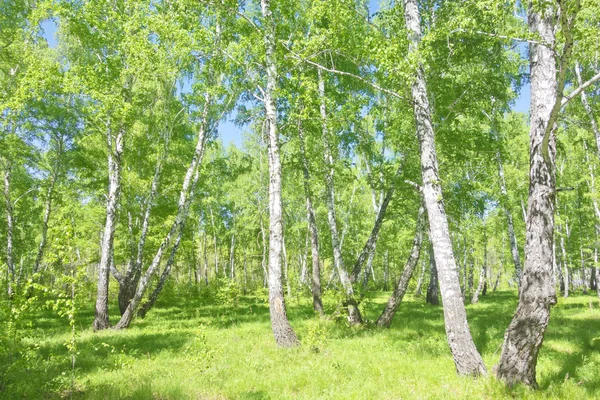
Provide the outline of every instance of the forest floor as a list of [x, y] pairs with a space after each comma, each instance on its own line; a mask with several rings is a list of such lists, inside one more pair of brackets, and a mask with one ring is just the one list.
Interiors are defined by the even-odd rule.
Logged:
[[[435, 399], [557, 398], [572, 399], [600, 398], [600, 308], [595, 293], [588, 295], [576, 294], [567, 299], [560, 298], [553, 312], [538, 363], [539, 391], [522, 388], [508, 389], [491, 377], [475, 379], [457, 377], [445, 336], [441, 306], [431, 306], [409, 295], [401, 306], [390, 329], [380, 329], [370, 326], [350, 328], [342, 321], [320, 320], [315, 317], [308, 299], [288, 298], [289, 318], [302, 343], [301, 348], [277, 349], [270, 330], [269, 313], [265, 296], [237, 296], [235, 290], [216, 293], [171, 288], [144, 320], [137, 319], [127, 331], [92, 332], [93, 301], [86, 301], [76, 320], [76, 345], [74, 386], [72, 382], [71, 358], [65, 345], [71, 337], [68, 321], [47, 310], [30, 315], [21, 333], [22, 351], [13, 355], [12, 363], [0, 371], [0, 398], [60, 398], [127, 399]], [[480, 304], [467, 306], [468, 318], [475, 342], [489, 370], [498, 362], [504, 332], [516, 307], [516, 293], [498, 290], [481, 297]], [[375, 320], [387, 299], [387, 293], [375, 293], [363, 302], [366, 318]], [[325, 304], [332, 313], [337, 299], [325, 297]], [[8, 362], [6, 348], [0, 361]]]

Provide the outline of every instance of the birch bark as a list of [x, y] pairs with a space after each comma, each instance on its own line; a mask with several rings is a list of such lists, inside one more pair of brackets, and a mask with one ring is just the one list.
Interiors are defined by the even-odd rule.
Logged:
[[335, 205], [334, 180], [334, 165], [327, 123], [327, 114], [325, 100], [325, 85], [320, 68], [318, 71], [318, 87], [320, 102], [320, 111], [321, 115], [324, 147], [324, 157], [327, 170], [325, 175], [326, 197], [326, 201], [328, 213], [328, 220], [331, 236], [334, 265], [344, 289], [346, 298], [344, 304], [348, 312], [348, 320], [351, 325], [355, 325], [362, 324], [362, 320], [356, 299], [354, 297], [354, 292], [351, 279], [344, 266], [338, 232]]
[[114, 146], [111, 129], [107, 131], [109, 185], [106, 207], [106, 217], [101, 247], [101, 255], [100, 262], [98, 266], [98, 283], [95, 313], [95, 318], [93, 325], [93, 330], [102, 330], [110, 327], [108, 309], [108, 292], [110, 265], [113, 251], [114, 233], [116, 227], [117, 211], [120, 196], [121, 186], [121, 161], [124, 145], [125, 128], [122, 126], [114, 140]]
[[270, 214], [269, 229], [269, 251], [268, 278], [270, 314], [273, 333], [277, 344], [282, 347], [297, 346], [299, 342], [290, 324], [287, 316], [282, 284], [282, 257], [283, 235], [282, 192], [282, 175], [279, 151], [279, 139], [277, 129], [277, 111], [275, 101], [277, 86], [277, 65], [275, 57], [275, 25], [269, 0], [261, 0], [261, 8], [264, 26], [265, 61], [267, 83], [264, 92], [264, 99], [268, 140], [269, 182], [269, 210]]
[[[530, 175], [528, 207], [526, 217], [526, 230], [525, 261], [518, 306], [515, 314], [505, 333], [501, 356], [497, 369], [497, 377], [509, 385], [520, 383], [536, 387], [536, 370], [537, 358], [549, 320], [551, 306], [556, 304], [556, 294], [552, 284], [554, 219], [556, 188], [554, 173], [556, 153], [555, 123], [560, 107], [564, 85], [565, 69], [558, 70], [554, 50], [548, 46], [554, 46], [557, 16], [557, 12], [549, 2], [541, 12], [534, 9], [530, 3], [528, 14], [528, 23], [530, 31], [538, 35], [546, 44], [530, 43], [531, 98], [530, 109]], [[563, 61], [567, 60], [570, 52], [568, 38], [563, 53]], [[561, 13], [563, 19], [567, 19], [568, 15]]]
[[425, 218], [425, 211], [423, 205], [419, 208], [413, 244], [411, 250], [403, 271], [395, 287], [394, 291], [390, 297], [382, 313], [376, 322], [377, 325], [381, 327], [389, 327], [396, 312], [406, 292], [408, 285], [419, 259], [422, 243]]
[[[459, 375], [477, 375], [486, 374], [486, 368], [480, 355], [475, 346], [468, 326], [466, 312], [462, 298], [457, 268], [453, 252], [438, 170], [438, 163], [435, 145], [435, 139], [423, 66], [418, 63], [411, 90], [417, 134], [420, 148], [423, 191], [429, 222], [431, 242], [433, 246], [435, 261], [438, 273], [444, 311], [444, 319], [447, 338], [453, 357], [457, 371]], [[409, 54], [417, 54], [421, 38], [421, 23], [417, 0], [404, 0], [404, 13], [409, 42]]]

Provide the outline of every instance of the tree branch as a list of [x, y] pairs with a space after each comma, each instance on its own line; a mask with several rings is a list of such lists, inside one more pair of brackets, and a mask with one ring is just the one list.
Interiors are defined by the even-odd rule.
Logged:
[[564, 96], [561, 102], [561, 108], [565, 106], [569, 101], [576, 97], [580, 94], [590, 86], [599, 80], [600, 80], [600, 72], [599, 72], [590, 79], [578, 87], [567, 95]]
[[324, 71], [340, 75], [351, 77], [358, 80], [375, 89], [390, 95], [399, 99], [409, 101], [408, 98], [394, 91], [385, 88], [358, 75], [344, 71], [336, 70], [338, 69], [329, 68], [310, 60], [303, 57], [292, 50], [284, 43], [280, 42], [292, 55], [293, 58], [303, 61], [318, 68]]

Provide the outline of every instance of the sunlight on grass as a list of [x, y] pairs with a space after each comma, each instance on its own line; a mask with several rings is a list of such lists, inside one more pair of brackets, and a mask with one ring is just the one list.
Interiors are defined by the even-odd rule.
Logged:
[[[370, 325], [351, 329], [342, 321], [320, 320], [314, 317], [309, 302], [296, 299], [289, 302], [289, 315], [302, 343], [300, 348], [284, 350], [276, 348], [270, 329], [268, 310], [261, 299], [241, 296], [237, 306], [220, 306], [210, 295], [179, 292], [167, 294], [145, 320], [136, 320], [129, 330], [93, 333], [89, 328], [92, 318], [91, 310], [84, 310], [77, 346], [75, 397], [97, 399], [277, 399], [295, 398], [316, 399], [364, 399], [429, 398], [433, 399], [560, 398], [575, 399], [598, 398], [600, 387], [600, 308], [589, 309], [589, 296], [577, 295], [559, 303], [553, 313], [538, 365], [541, 389], [537, 391], [522, 388], [508, 389], [491, 377], [477, 379], [457, 377], [446, 341], [441, 307], [428, 306], [409, 296], [398, 312], [390, 329], [379, 329]], [[7, 398], [58, 398], [69, 394], [70, 361], [64, 345], [69, 336], [65, 322], [43, 312], [43, 318], [35, 319], [24, 342], [31, 347], [38, 346], [39, 350], [20, 371], [15, 369], [5, 384]], [[466, 306], [475, 342], [490, 370], [499, 358], [503, 335], [516, 304], [516, 295], [508, 292], [493, 292], [482, 298], [479, 304]], [[364, 313], [371, 320], [376, 318], [387, 298], [387, 293], [378, 293], [365, 303]], [[332, 313], [335, 303], [330, 303], [328, 312]]]

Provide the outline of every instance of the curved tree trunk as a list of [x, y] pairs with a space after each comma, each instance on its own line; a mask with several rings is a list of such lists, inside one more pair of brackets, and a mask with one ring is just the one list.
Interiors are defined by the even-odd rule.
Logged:
[[381, 327], [389, 327], [396, 312], [406, 292], [408, 285], [419, 259], [422, 243], [425, 218], [425, 211], [423, 206], [420, 206], [417, 219], [415, 234], [411, 251], [408, 258], [403, 271], [397, 283], [394, 291], [390, 297], [382, 313], [376, 322], [377, 325]]
[[[469, 328], [464, 304], [461, 293], [458, 272], [453, 252], [438, 170], [438, 165], [434, 134], [423, 66], [418, 64], [411, 90], [416, 128], [420, 149], [423, 190], [430, 228], [430, 238], [433, 246], [436, 265], [438, 272], [444, 312], [444, 319], [448, 343], [450, 347], [458, 374], [463, 375], [481, 375], [487, 372], [482, 359], [474, 344]], [[419, 8], [416, 0], [404, 0], [404, 13], [409, 42], [409, 54], [417, 53], [421, 37], [421, 26]]]
[[282, 281], [283, 216], [282, 207], [282, 175], [279, 151], [279, 139], [277, 129], [277, 112], [275, 100], [277, 85], [277, 75], [275, 47], [275, 24], [270, 6], [270, 0], [261, 0], [261, 6], [264, 30], [265, 57], [267, 82], [264, 92], [264, 99], [266, 118], [266, 126], [268, 135], [269, 187], [269, 210], [270, 214], [269, 229], [269, 251], [268, 278], [270, 314], [273, 334], [278, 345], [282, 347], [291, 347], [299, 344], [297, 337], [288, 320], [283, 292]]
[[[556, 303], [556, 295], [552, 282], [554, 216], [556, 191], [554, 169], [556, 153], [555, 123], [561, 103], [566, 67], [558, 71], [554, 51], [549, 47], [555, 44], [555, 31], [556, 11], [549, 2], [541, 14], [529, 6], [529, 27], [532, 32], [538, 34], [547, 45], [530, 43], [531, 96], [530, 113], [530, 173], [529, 196], [526, 225], [525, 261], [518, 306], [515, 315], [506, 331], [500, 359], [497, 369], [497, 377], [509, 385], [520, 383], [536, 387], [536, 367], [538, 355], [550, 317], [550, 307]], [[568, 60], [569, 44], [567, 39], [562, 60]], [[564, 20], [569, 15], [563, 15]]]

